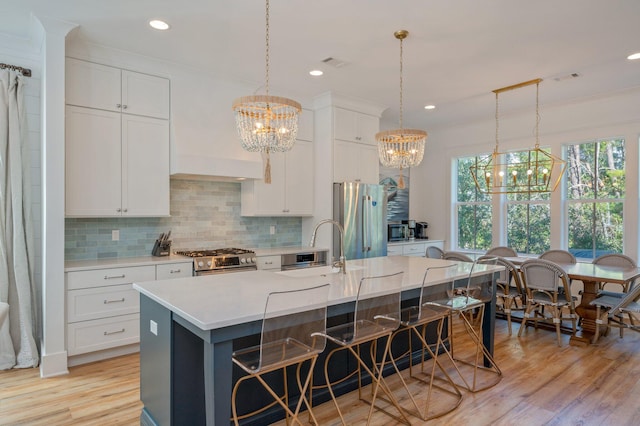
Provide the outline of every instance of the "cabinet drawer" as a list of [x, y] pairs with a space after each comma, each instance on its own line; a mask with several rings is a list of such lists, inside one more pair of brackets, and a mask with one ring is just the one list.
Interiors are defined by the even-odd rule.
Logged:
[[139, 342], [139, 314], [132, 314], [123, 316], [75, 323], [67, 325], [67, 343], [68, 355], [75, 355], [120, 346], [137, 343]]
[[403, 246], [403, 254], [406, 256], [425, 256], [426, 252], [426, 244], [422, 243], [417, 243], [419, 244], [410, 244]]
[[387, 246], [387, 255], [390, 256], [399, 255], [403, 255], [403, 251], [402, 246]]
[[100, 269], [81, 271], [68, 272], [66, 276], [67, 282], [66, 282], [68, 290], [84, 288], [109, 286], [114, 285], [129, 284], [129, 283], [155, 280], [156, 275], [155, 266], [152, 265], [148, 266], [144, 266], [117, 268]]
[[131, 284], [124, 284], [124, 285], [72, 290], [67, 292], [67, 314], [69, 323], [135, 313], [139, 313], [139, 293], [133, 289]]
[[257, 269], [262, 270], [267, 270], [274, 269], [281, 270], [281, 256], [269, 256], [257, 257]]
[[193, 262], [189, 261], [190, 262], [156, 265], [156, 279], [160, 280], [192, 276]]

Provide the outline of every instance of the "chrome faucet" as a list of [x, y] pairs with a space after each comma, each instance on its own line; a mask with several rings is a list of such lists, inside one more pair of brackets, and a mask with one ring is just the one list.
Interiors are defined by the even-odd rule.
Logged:
[[338, 266], [343, 274], [347, 273], [346, 272], [346, 260], [344, 256], [344, 246], [343, 242], [344, 236], [344, 230], [341, 224], [335, 220], [329, 219], [325, 219], [317, 223], [313, 231], [310, 242], [310, 248], [315, 246], [316, 235], [318, 228], [322, 225], [326, 223], [331, 223], [337, 227], [339, 231], [340, 237], [340, 253], [339, 260], [332, 265], [334, 266]]

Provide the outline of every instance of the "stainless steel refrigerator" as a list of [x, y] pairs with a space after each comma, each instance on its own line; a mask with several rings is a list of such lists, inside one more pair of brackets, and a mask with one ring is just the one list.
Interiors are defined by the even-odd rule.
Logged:
[[[387, 252], [387, 200], [384, 185], [363, 184], [356, 182], [345, 182], [343, 183], [334, 183], [333, 214], [333, 219], [341, 224], [344, 229], [344, 255], [347, 260], [352, 259], [386, 256]], [[333, 254], [338, 257], [340, 250], [339, 232], [335, 229], [333, 239]]]

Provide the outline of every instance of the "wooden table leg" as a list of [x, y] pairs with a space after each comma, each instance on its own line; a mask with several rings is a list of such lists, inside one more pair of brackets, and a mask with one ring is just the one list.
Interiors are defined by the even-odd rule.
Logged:
[[570, 337], [570, 344], [576, 346], [584, 346], [588, 345], [592, 342], [596, 328], [596, 314], [597, 308], [589, 303], [596, 298], [598, 289], [597, 281], [589, 281], [583, 280], [584, 288], [581, 299], [581, 303], [576, 308], [576, 312], [581, 319], [581, 326], [575, 335]]

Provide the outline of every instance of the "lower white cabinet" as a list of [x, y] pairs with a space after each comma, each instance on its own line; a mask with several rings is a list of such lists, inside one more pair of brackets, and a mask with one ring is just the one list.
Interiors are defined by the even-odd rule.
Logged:
[[281, 270], [281, 255], [276, 255], [274, 256], [261, 256], [256, 258], [257, 270]]
[[150, 281], [192, 276], [192, 259], [183, 262], [163, 263], [152, 265], [116, 267], [70, 271], [65, 273], [66, 293], [67, 348], [69, 357], [139, 343], [139, 292], [131, 287], [134, 282]]
[[435, 246], [441, 249], [444, 249], [444, 240], [430, 240], [426, 241], [412, 241], [388, 244], [387, 247], [387, 256], [398, 255], [424, 257], [426, 254], [427, 247], [431, 246]]

